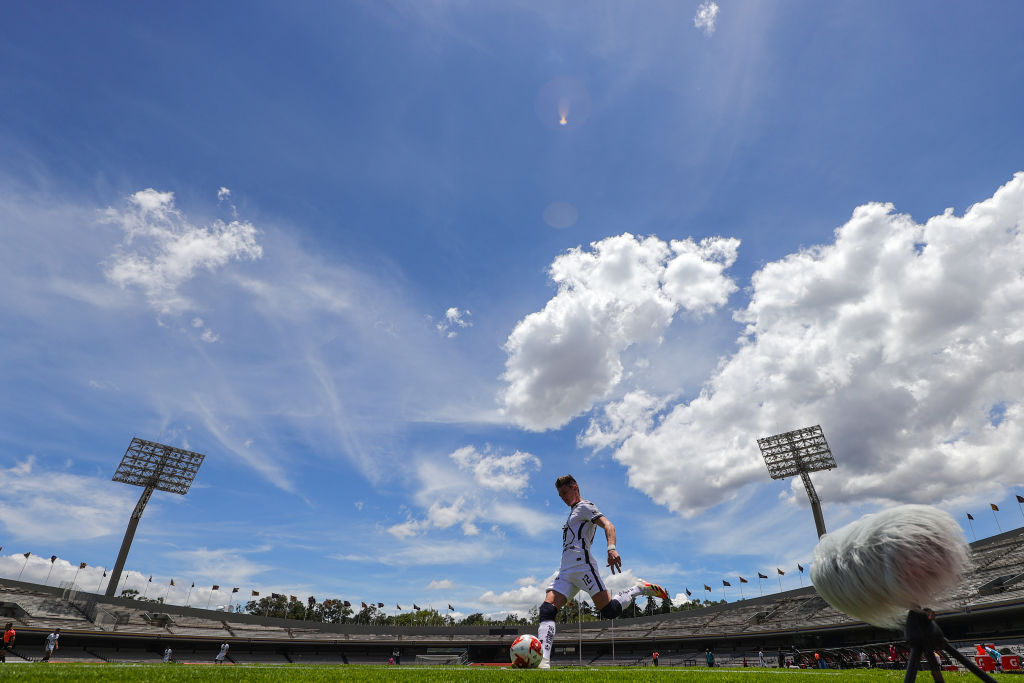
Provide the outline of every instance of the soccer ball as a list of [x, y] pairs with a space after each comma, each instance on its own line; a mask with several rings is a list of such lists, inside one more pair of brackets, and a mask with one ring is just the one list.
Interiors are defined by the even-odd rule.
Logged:
[[536, 668], [540, 663], [542, 659], [542, 646], [541, 642], [536, 636], [525, 634], [517, 637], [510, 648], [510, 658], [514, 667], [521, 668]]

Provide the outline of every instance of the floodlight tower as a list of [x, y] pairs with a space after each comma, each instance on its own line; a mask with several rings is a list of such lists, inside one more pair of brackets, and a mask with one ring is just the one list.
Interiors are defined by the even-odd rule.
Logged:
[[186, 495], [204, 459], [204, 455], [137, 438], [133, 438], [112, 480], [143, 487], [143, 492], [132, 514], [116, 561], [105, 592], [105, 596], [114, 596], [136, 530], [143, 511], [155, 489]]
[[809, 498], [818, 536], [824, 536], [826, 531], [819, 499], [810, 477], [810, 472], [833, 469], [837, 466], [828, 445], [820, 425], [809, 427], [758, 439], [757, 442], [772, 479], [780, 479], [800, 474]]

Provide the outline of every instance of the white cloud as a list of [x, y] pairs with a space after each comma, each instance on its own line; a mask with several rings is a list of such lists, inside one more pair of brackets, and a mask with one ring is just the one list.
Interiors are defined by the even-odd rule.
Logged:
[[427, 590], [445, 590], [454, 588], [454, 584], [451, 580], [447, 579], [443, 579], [441, 580], [433, 580], [424, 588]]
[[540, 470], [541, 462], [537, 457], [525, 452], [517, 451], [507, 456], [496, 455], [487, 451], [480, 453], [472, 446], [465, 446], [450, 454], [451, 458], [462, 470], [472, 472], [476, 483], [485, 488], [508, 492], [519, 496], [529, 484], [529, 470]]
[[45, 539], [49, 544], [72, 539], [82, 540], [101, 537], [121, 530], [134, 504], [131, 497], [111, 486], [109, 479], [72, 474], [65, 471], [43, 469], [36, 464], [36, 457], [30, 456], [10, 467], [0, 469], [0, 506], [3, 510], [0, 521], [8, 536], [23, 539]]
[[474, 446], [467, 446], [450, 453], [450, 461], [455, 467], [425, 458], [419, 462], [414, 472], [415, 485], [419, 488], [414, 495], [414, 502], [425, 510], [425, 517], [419, 519], [412, 517], [403, 522], [388, 527], [387, 531], [397, 538], [407, 540], [433, 530], [443, 530], [459, 526], [466, 537], [481, 534], [476, 522], [491, 522], [490, 536], [501, 537], [501, 525], [508, 525], [533, 536], [558, 528], [558, 521], [518, 502], [517, 498], [529, 485], [530, 471], [540, 469], [540, 460], [531, 454], [518, 452], [505, 456], [493, 453], [488, 449], [481, 453]]
[[[755, 438], [820, 423], [836, 454], [840, 472], [815, 475], [821, 498], [833, 502], [939, 502], [978, 496], [978, 482], [1010, 482], [1024, 479], [1024, 462], [1017, 451], [1024, 436], [1024, 408], [1017, 397], [1024, 377], [1024, 181], [1023, 173], [959, 217], [950, 210], [921, 224], [883, 204], [861, 205], [836, 233], [834, 243], [808, 248], [765, 266], [753, 276], [749, 305], [734, 315], [745, 327], [737, 352], [723, 361], [697, 397], [676, 405], [654, 426], [643, 411], [651, 402], [606, 408], [605, 425], [592, 424], [585, 439], [598, 448], [620, 438], [614, 457], [628, 468], [629, 483], [669, 508], [688, 516], [735, 496], [742, 486], [767, 480]], [[799, 479], [792, 480], [791, 501], [804, 498]], [[627, 415], [615, 423], [616, 410]]]
[[105, 222], [119, 225], [124, 232], [124, 239], [105, 267], [105, 274], [109, 280], [123, 288], [138, 287], [144, 292], [150, 304], [161, 314], [178, 313], [194, 305], [179, 289], [201, 270], [214, 271], [237, 259], [258, 259], [262, 257], [262, 248], [256, 241], [257, 230], [251, 223], [235, 221], [227, 223], [218, 220], [207, 226], [194, 225], [174, 206], [174, 193], [145, 189], [128, 197], [128, 206], [122, 209], [108, 208], [102, 215]]
[[705, 0], [698, 8], [693, 20], [694, 26], [702, 31], [709, 36], [714, 33], [719, 10], [718, 4], [712, 0]]
[[436, 329], [448, 338], [454, 338], [457, 334], [458, 328], [472, 327], [472, 322], [467, 319], [471, 316], [471, 312], [467, 309], [463, 311], [456, 307], [449, 307], [446, 311], [443, 319], [435, 325]]
[[217, 196], [219, 201], [224, 201], [230, 199], [231, 195], [231, 190], [226, 187], [221, 186], [218, 192]]
[[698, 317], [724, 305], [737, 285], [722, 273], [735, 261], [739, 240], [714, 238], [665, 242], [655, 237], [638, 238], [626, 233], [592, 243], [590, 252], [576, 247], [555, 259], [549, 273], [559, 290], [541, 311], [532, 313], [517, 324], [504, 346], [508, 356], [504, 378], [508, 385], [501, 398], [507, 416], [532, 431], [559, 427], [606, 397], [623, 379], [622, 353], [634, 344], [657, 344], [678, 311], [684, 310]]

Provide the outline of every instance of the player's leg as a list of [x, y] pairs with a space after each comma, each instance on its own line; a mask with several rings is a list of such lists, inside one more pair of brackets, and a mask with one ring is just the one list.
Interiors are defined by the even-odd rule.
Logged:
[[658, 597], [664, 600], [667, 596], [667, 591], [660, 586], [638, 579], [634, 585], [617, 593], [613, 598], [607, 589], [601, 593], [593, 595], [595, 607], [600, 611], [603, 618], [608, 619], [616, 619], [637, 596]]
[[548, 589], [545, 598], [539, 609], [539, 620], [538, 637], [542, 645], [542, 660], [538, 668], [550, 668], [550, 657], [556, 630], [555, 621], [557, 610], [566, 604], [567, 600], [566, 594], [556, 589], [568, 590], [559, 583], [561, 575], [556, 578], [554, 585]]

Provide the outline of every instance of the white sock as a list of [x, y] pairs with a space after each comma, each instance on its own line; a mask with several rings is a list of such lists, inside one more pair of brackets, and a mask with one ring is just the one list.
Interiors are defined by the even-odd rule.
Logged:
[[549, 661], [553, 645], [556, 629], [555, 621], [543, 621], [539, 623], [538, 637], [542, 644], [542, 657], [543, 661]]

